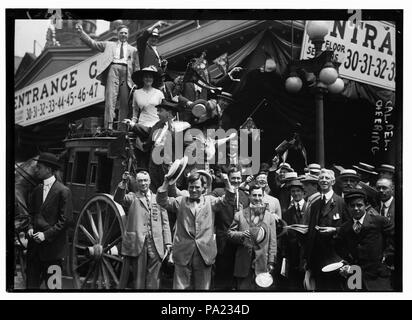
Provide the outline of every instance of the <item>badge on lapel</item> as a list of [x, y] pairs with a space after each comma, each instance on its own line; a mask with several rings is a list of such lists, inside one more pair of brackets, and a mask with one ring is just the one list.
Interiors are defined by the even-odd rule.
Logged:
[[340, 214], [339, 213], [335, 213], [333, 216], [333, 220], [339, 220], [340, 218]]

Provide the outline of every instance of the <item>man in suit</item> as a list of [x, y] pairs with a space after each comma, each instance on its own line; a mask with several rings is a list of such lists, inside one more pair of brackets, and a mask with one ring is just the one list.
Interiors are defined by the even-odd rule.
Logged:
[[[121, 253], [126, 257], [125, 263], [132, 266], [132, 272], [134, 280], [133, 289], [150, 289], [155, 290], [160, 288], [160, 279], [159, 274], [163, 258], [166, 256], [171, 249], [171, 235], [167, 211], [160, 207], [156, 202], [156, 196], [150, 190], [150, 177], [147, 171], [142, 170], [136, 174], [136, 182], [137, 192], [132, 192], [126, 193], [126, 188], [129, 177], [128, 172], [124, 173], [114, 195], [114, 200], [127, 208], [127, 220], [125, 230], [123, 237]], [[123, 285], [127, 284], [129, 272], [125, 272], [121, 281]]]
[[310, 209], [313, 203], [320, 198], [321, 195], [318, 191], [318, 176], [310, 174], [307, 174], [300, 180], [303, 186], [305, 196], [306, 206], [302, 223], [305, 224], [309, 224]]
[[[234, 220], [231, 227], [228, 231], [228, 238], [239, 245], [237, 248], [234, 269], [234, 276], [236, 277], [238, 290], [246, 290], [257, 289], [255, 282], [255, 278], [258, 274], [273, 271], [277, 252], [276, 225], [275, 216], [268, 211], [267, 207], [263, 202], [263, 190], [258, 186], [255, 185], [250, 188], [250, 206], [235, 213]], [[255, 227], [261, 228], [256, 235], [251, 231]], [[264, 209], [263, 214], [259, 211], [262, 207]]]
[[394, 229], [393, 225], [388, 218], [382, 216], [369, 214], [366, 209], [366, 194], [363, 190], [357, 189], [352, 189], [345, 194], [345, 200], [348, 205], [348, 210], [352, 218], [342, 225], [337, 235], [337, 244], [340, 249], [340, 255], [350, 264], [342, 268], [341, 274], [345, 276], [350, 275], [350, 265], [356, 265], [361, 268], [362, 286], [362, 290], [371, 291], [388, 291], [392, 290], [390, 276], [390, 270], [383, 262], [387, 257], [392, 255], [392, 238], [394, 233]]
[[140, 69], [139, 59], [137, 49], [127, 43], [129, 32], [128, 27], [124, 25], [118, 27], [118, 42], [106, 41], [96, 41], [90, 38], [83, 30], [81, 25], [77, 23], [76, 28], [82, 41], [90, 47], [104, 53], [97, 61], [97, 75], [96, 79], [100, 80], [105, 87], [105, 104], [104, 127], [108, 129], [113, 129], [113, 120], [115, 117], [115, 110], [119, 109], [118, 120], [120, 122], [124, 119], [128, 118], [130, 112], [128, 102], [129, 93], [134, 84], [131, 78], [132, 73]]
[[378, 191], [379, 205], [376, 209], [380, 215], [386, 217], [395, 225], [395, 208], [394, 193], [394, 189], [393, 180], [386, 178], [380, 178], [376, 184], [376, 188]]
[[195, 284], [193, 290], [209, 290], [211, 283], [211, 270], [217, 254], [216, 241], [216, 237], [214, 229], [215, 213], [220, 205], [226, 205], [226, 202], [233, 205], [234, 195], [234, 191], [228, 179], [227, 175], [223, 174], [226, 188], [226, 192], [225, 197], [219, 198], [209, 195], [205, 195], [208, 183], [206, 177], [197, 172], [193, 172], [187, 179], [189, 196], [169, 197], [167, 194], [169, 182], [167, 175], [162, 186], [158, 189], [157, 198], [157, 202], [164, 208], [176, 214], [176, 225], [173, 244], [173, 259], [175, 264], [175, 268], [173, 284], [173, 289], [183, 290], [191, 288], [191, 283]]
[[53, 265], [62, 267], [62, 259], [66, 258], [67, 254], [67, 245], [66, 241], [67, 233], [66, 229], [72, 218], [72, 198], [71, 191], [55, 178], [54, 173], [60, 166], [57, 157], [50, 153], [41, 153], [37, 161], [36, 172], [38, 178], [44, 182], [36, 187], [29, 198], [29, 211], [32, 217], [28, 230], [28, 234], [29, 240], [27, 254], [27, 288], [32, 289], [38, 289], [44, 279], [48, 289], [48, 277], [49, 267]]
[[[285, 236], [281, 240], [282, 255], [286, 260], [285, 276], [287, 280], [285, 284], [286, 290], [295, 291], [303, 291], [303, 284], [304, 274], [302, 262], [303, 246], [303, 235], [294, 230], [288, 230]], [[283, 218], [287, 225], [300, 224], [304, 224], [305, 219], [304, 215], [306, 208], [306, 202], [303, 197], [304, 195], [304, 191], [303, 186], [300, 180], [292, 180], [288, 186], [293, 200], [290, 207], [284, 214]]]
[[318, 200], [313, 203], [310, 210], [309, 223], [307, 237], [304, 252], [304, 258], [306, 261], [306, 267], [314, 278], [316, 285], [316, 290], [325, 291], [333, 291], [342, 289], [341, 282], [341, 278], [339, 274], [322, 272], [322, 269], [325, 265], [325, 260], [334, 252], [335, 248], [334, 236], [337, 232], [343, 223], [349, 219], [346, 207], [342, 198], [335, 194], [332, 188], [335, 182], [335, 176], [333, 170], [321, 169], [319, 177], [319, 184], [321, 196]]
[[163, 73], [167, 65], [167, 61], [163, 59], [157, 49], [157, 45], [159, 40], [159, 28], [165, 25], [168, 25], [168, 23], [163, 21], [159, 21], [144, 31], [143, 34], [139, 34], [136, 40], [137, 49], [139, 53], [139, 57], [141, 64], [141, 68], [144, 68], [153, 65], [159, 70], [163, 70]]

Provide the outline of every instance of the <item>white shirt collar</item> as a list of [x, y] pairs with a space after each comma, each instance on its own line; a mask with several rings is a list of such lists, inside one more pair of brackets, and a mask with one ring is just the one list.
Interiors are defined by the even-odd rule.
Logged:
[[359, 220], [353, 219], [353, 220], [355, 224], [358, 220], [362, 226], [363, 224], [363, 222], [366, 215], [366, 211], [365, 213]]
[[123, 44], [123, 45], [127, 45], [129, 43], [127, 41], [123, 42], [122, 43], [119, 39], [118, 41], [118, 45]]
[[296, 203], [298, 203], [301, 210], [303, 206], [305, 202], [305, 201], [306, 200], [302, 199], [298, 202], [294, 202], [296, 206]]
[[56, 179], [54, 175], [52, 175], [52, 176], [44, 180], [43, 183], [44, 186], [50, 186], [54, 183]]
[[[324, 195], [326, 199], [326, 203], [327, 202], [332, 198], [334, 192], [332, 188], [330, 191], [325, 194]], [[321, 194], [321, 198], [322, 196], [324, 194]]]
[[391, 196], [387, 201], [383, 203], [385, 207], [385, 208], [389, 208], [389, 207], [391, 204], [393, 200], [393, 196]]

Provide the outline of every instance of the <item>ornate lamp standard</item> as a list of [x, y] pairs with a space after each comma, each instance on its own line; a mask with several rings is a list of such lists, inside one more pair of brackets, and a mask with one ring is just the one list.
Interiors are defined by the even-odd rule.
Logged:
[[324, 114], [323, 109], [324, 95], [329, 92], [334, 93], [338, 93], [342, 91], [344, 87], [342, 79], [338, 78], [338, 68], [340, 63], [336, 62], [333, 56], [333, 51], [327, 50], [322, 52], [322, 46], [324, 42], [324, 38], [327, 34], [329, 25], [327, 21], [309, 21], [307, 25], [306, 31], [315, 48], [315, 57], [311, 59], [294, 61], [289, 64], [289, 77], [286, 79], [285, 86], [288, 92], [295, 93], [300, 91], [305, 81], [310, 90], [315, 95], [316, 115], [316, 160], [323, 168], [325, 164], [324, 147]]

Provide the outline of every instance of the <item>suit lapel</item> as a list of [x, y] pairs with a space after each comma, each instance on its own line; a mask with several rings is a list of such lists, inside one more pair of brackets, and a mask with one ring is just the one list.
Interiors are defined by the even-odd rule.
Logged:
[[335, 193], [334, 192], [331, 198], [327, 203], [324, 211], [323, 212], [323, 216], [324, 216], [328, 215], [331, 210], [332, 210], [334, 206], [336, 201], [335, 197]]
[[147, 202], [145, 197], [139, 194], [140, 195], [137, 195], [138, 198], [145, 208], [149, 211], [149, 206], [148, 208]]
[[[57, 190], [57, 180], [56, 180], [51, 187], [47, 195], [45, 200], [42, 204], [41, 209], [45, 208], [53, 197], [54, 198], [55, 194], [56, 196]], [[41, 189], [40, 195], [41, 193], [41, 202], [43, 198], [43, 186]]]

